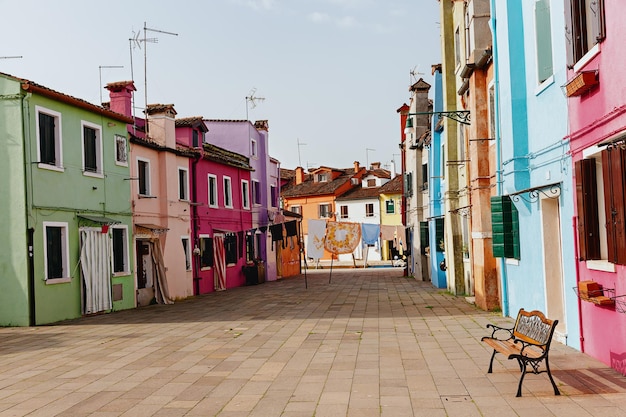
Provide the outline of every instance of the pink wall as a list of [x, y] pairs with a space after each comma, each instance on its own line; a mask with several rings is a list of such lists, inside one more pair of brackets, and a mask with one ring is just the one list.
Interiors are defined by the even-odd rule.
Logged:
[[[572, 97], [568, 99], [570, 122], [570, 143], [573, 161], [577, 161], [583, 158], [583, 151], [606, 139], [615, 137], [621, 132], [626, 132], [626, 82], [624, 82], [624, 68], [626, 68], [626, 56], [623, 52], [623, 41], [626, 37], [626, 25], [622, 24], [626, 16], [626, 5], [620, 0], [605, 0], [606, 38], [600, 45], [600, 52], [583, 67], [579, 71], [599, 70], [599, 86], [580, 97]], [[600, 307], [588, 302], [581, 302], [582, 332], [584, 351], [621, 372], [626, 374], [626, 315], [611, 307]], [[581, 261], [579, 265], [579, 280], [594, 280], [607, 288], [615, 288], [615, 295], [626, 294], [626, 266], [614, 265], [615, 272], [604, 272], [593, 268], [591, 262]], [[578, 74], [570, 70], [568, 76], [569, 80]]]

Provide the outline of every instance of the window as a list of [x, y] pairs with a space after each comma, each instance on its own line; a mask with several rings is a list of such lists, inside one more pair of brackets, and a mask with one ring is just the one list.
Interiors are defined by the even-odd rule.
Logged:
[[605, 29], [604, 0], [565, 0], [565, 22], [567, 62], [568, 66], [572, 67], [577, 62], [598, 43], [602, 41], [605, 37]]
[[259, 156], [258, 155], [257, 141], [253, 139], [251, 139], [251, 149], [250, 147], [251, 156], [255, 158]]
[[261, 199], [260, 186], [259, 181], [253, 180], [252, 181], [252, 186], [253, 200], [254, 204], [259, 205], [261, 204]]
[[255, 255], [254, 236], [251, 234], [246, 234], [245, 240], [246, 246], [246, 262], [250, 263], [251, 262], [255, 259]]
[[341, 205], [340, 208], [340, 217], [343, 219], [345, 219], [349, 217], [348, 210], [348, 206], [346, 205]]
[[292, 206], [288, 209], [294, 213], [302, 215], [302, 210], [301, 206], [297, 205], [293, 206]]
[[83, 169], [84, 173], [93, 173], [102, 174], [102, 152], [101, 127], [97, 125], [83, 121], [81, 123], [82, 128], [83, 162]]
[[245, 210], [250, 208], [249, 189], [249, 183], [246, 179], [241, 181], [242, 201], [242, 206]]
[[395, 205], [394, 200], [390, 199], [391, 200], [386, 200], [385, 204], [386, 206], [386, 213], [389, 214], [394, 214], [395, 212]]
[[150, 195], [150, 163], [148, 160], [138, 159], [137, 161], [138, 171], [138, 175], [139, 195], [148, 196]]
[[550, 5], [549, 0], [537, 0], [535, 3], [535, 32], [537, 63], [537, 75], [539, 84], [547, 80], [553, 74], [552, 51], [550, 12]]
[[331, 211], [330, 204], [319, 204], [318, 208], [319, 210], [319, 218], [330, 218]]
[[368, 179], [367, 182], [367, 187], [375, 187], [376, 185], [376, 179]]
[[224, 196], [224, 206], [227, 208], [233, 208], [232, 193], [232, 186], [231, 178], [227, 176], [223, 176]]
[[37, 115], [37, 140], [39, 160], [39, 167], [48, 169], [52, 167], [62, 168], [62, 150], [61, 127], [61, 114], [51, 110], [36, 106]]
[[424, 191], [428, 190], [428, 164], [426, 163], [424, 164], [422, 164], [422, 183], [421, 190]]
[[113, 252], [113, 274], [126, 275], [130, 272], [129, 264], [128, 243], [128, 233], [127, 226], [123, 225], [116, 225], [111, 227]]
[[353, 178], [355, 177], [351, 178], [351, 184], [354, 185], [358, 185], [359, 183], [359, 179], [357, 178]]
[[460, 29], [461, 28], [457, 27], [454, 34], [454, 38], [455, 58], [455, 63], [456, 67], [459, 67], [461, 63], [461, 54], [460, 50], [461, 44], [460, 33]]
[[116, 165], [128, 166], [128, 157], [127, 142], [127, 138], [119, 135], [115, 135], [115, 147]]
[[596, 260], [603, 259], [615, 264], [626, 265], [626, 230], [624, 226], [626, 219], [626, 213], [624, 207], [626, 200], [626, 191], [622, 180], [626, 174], [626, 151], [609, 145], [606, 150], [575, 163], [576, 187], [576, 199], [578, 210], [579, 258], [583, 260]]
[[278, 207], [278, 197], [277, 188], [275, 185], [271, 185], [270, 188], [271, 203], [271, 207]]
[[444, 227], [445, 225], [444, 218], [436, 218], [435, 221], [435, 228], [436, 252], [445, 252], [445, 232]]
[[188, 172], [187, 168], [178, 167], [178, 180], [179, 196], [179, 200], [189, 201], [189, 191]]
[[213, 266], [213, 239], [208, 235], [199, 235], [200, 245], [200, 265], [201, 269], [209, 268]]
[[69, 278], [69, 260], [68, 255], [69, 251], [68, 232], [68, 227], [67, 223], [53, 222], [43, 222], [44, 238], [45, 280], [64, 278]]
[[426, 248], [429, 247], [429, 229], [428, 222], [419, 222], [420, 230], [420, 244], [421, 254], [424, 255], [426, 254]]
[[208, 174], [208, 202], [210, 207], [217, 208], [218, 206], [218, 202], [217, 177], [212, 174]]
[[194, 129], [192, 131], [192, 147], [196, 148], [200, 147], [199, 139], [199, 135], [198, 130]]
[[413, 174], [412, 172], [409, 172], [405, 173], [405, 183], [404, 185], [405, 193], [407, 197], [411, 197], [413, 194]]
[[374, 215], [374, 204], [372, 203], [366, 203], [365, 207], [366, 217], [373, 217]]
[[191, 257], [190, 238], [187, 236], [182, 236], [181, 239], [185, 261], [185, 266], [187, 271], [191, 270]]
[[327, 173], [320, 173], [322, 174], [317, 174], [316, 178], [317, 182], [326, 182], [328, 181], [328, 177]]
[[227, 265], [233, 265], [237, 263], [237, 253], [238, 255], [237, 246], [237, 235], [233, 233], [229, 233], [224, 237], [225, 255], [225, 261]]

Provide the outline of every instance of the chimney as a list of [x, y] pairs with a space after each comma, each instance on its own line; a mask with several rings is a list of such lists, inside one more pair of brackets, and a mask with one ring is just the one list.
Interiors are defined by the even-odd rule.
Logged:
[[360, 168], [360, 166], [359, 161], [354, 161], [354, 172], [357, 173], [359, 172]]
[[381, 163], [379, 162], [372, 162], [371, 164], [371, 168], [369, 168], [373, 170], [380, 169]]
[[300, 184], [304, 182], [304, 169], [301, 167], [297, 167], [295, 171], [296, 171], [295, 176], [295, 183], [296, 185]]
[[173, 104], [151, 104], [147, 106], [146, 112], [146, 116], [148, 116], [149, 130], [149, 138], [160, 145], [169, 148], [174, 149], [176, 148], [175, 125], [175, 120], [176, 112]]
[[121, 81], [119, 82], [108, 83], [105, 88], [109, 90], [110, 104], [109, 106], [112, 111], [119, 113], [128, 117], [132, 117], [133, 113], [132, 108], [132, 94], [136, 89], [133, 81]]
[[269, 129], [269, 127], [268, 120], [257, 120], [259, 121], [255, 121], [254, 126], [257, 130], [261, 130], [268, 131]]

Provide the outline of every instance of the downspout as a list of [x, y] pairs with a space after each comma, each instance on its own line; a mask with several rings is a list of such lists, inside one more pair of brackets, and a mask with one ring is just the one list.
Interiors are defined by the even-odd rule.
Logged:
[[[580, 271], [579, 260], [577, 255], [579, 252], [579, 246], [577, 224], [577, 217], [573, 215], [572, 220], [572, 224], [574, 239], [574, 247], [575, 255], [574, 253], [575, 264], [576, 280], [577, 288], [579, 288], [580, 276]], [[579, 333], [581, 352], [585, 353], [584, 344], [583, 324], [582, 313], [582, 305], [581, 298], [577, 296], [579, 329]]]
[[200, 295], [200, 280], [201, 278], [199, 274], [199, 254], [196, 254], [195, 248], [199, 248], [198, 234], [199, 222], [197, 211], [198, 211], [197, 200], [197, 165], [202, 156], [202, 150], [199, 157], [193, 159], [191, 163], [191, 181], [192, 185], [191, 190], [192, 194], [191, 199], [192, 225], [193, 247], [189, 249], [192, 251], [193, 271], [194, 291], [195, 295]]
[[[503, 185], [502, 187], [503, 178], [502, 171], [501, 138], [499, 126], [500, 126], [499, 97], [499, 88], [498, 51], [496, 31], [497, 27], [496, 22], [496, 0], [490, 0], [490, 25], [492, 33], [492, 48], [494, 71], [494, 113], [495, 127], [496, 159], [496, 179], [497, 195], [502, 195]], [[501, 290], [502, 312], [505, 317], [509, 316], [508, 285], [506, 270], [505, 258], [501, 256], [500, 261], [501, 283]]]

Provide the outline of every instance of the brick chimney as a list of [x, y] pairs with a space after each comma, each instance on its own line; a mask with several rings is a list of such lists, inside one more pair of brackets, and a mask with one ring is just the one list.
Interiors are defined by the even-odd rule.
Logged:
[[297, 167], [295, 171], [295, 183], [296, 185], [300, 184], [304, 182], [304, 169], [301, 167]]
[[380, 169], [381, 163], [379, 162], [372, 162], [371, 165], [371, 169], [373, 170]]
[[358, 173], [360, 169], [360, 165], [359, 161], [354, 161], [354, 172], [357, 173]]
[[257, 120], [259, 121], [255, 121], [254, 126], [257, 130], [261, 130], [268, 131], [269, 129], [269, 127], [268, 120]]
[[110, 104], [110, 110], [132, 118], [132, 94], [136, 89], [133, 81], [120, 81], [118, 82], [108, 83], [105, 88], [109, 90]]

